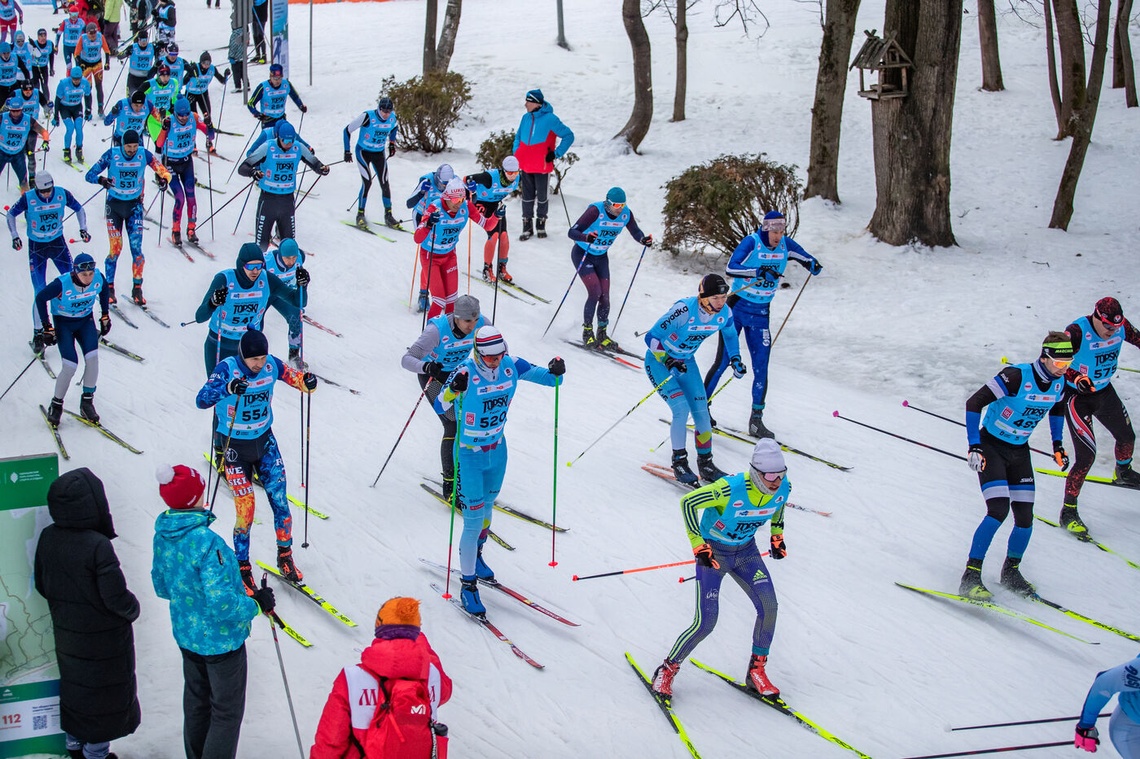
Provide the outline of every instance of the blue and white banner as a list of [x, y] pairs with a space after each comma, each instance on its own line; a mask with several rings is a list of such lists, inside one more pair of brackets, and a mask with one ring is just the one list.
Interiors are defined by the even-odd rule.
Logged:
[[288, 11], [288, 0], [270, 0], [271, 63], [280, 64], [283, 68], [284, 77], [288, 79], [290, 75], [289, 58]]

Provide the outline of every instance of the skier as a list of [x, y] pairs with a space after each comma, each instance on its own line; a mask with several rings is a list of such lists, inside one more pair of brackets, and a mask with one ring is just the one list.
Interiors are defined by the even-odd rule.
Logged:
[[[583, 313], [583, 344], [587, 347], [616, 348], [617, 344], [607, 334], [610, 305], [610, 276], [608, 250], [622, 230], [627, 228], [635, 240], [647, 247], [653, 247], [653, 237], [642, 232], [635, 221], [632, 211], [626, 206], [626, 194], [621, 187], [611, 187], [604, 201], [591, 204], [568, 232], [568, 237], [576, 242], [571, 250], [571, 260], [588, 293]], [[596, 312], [598, 320], [598, 329], [596, 337], [592, 326]]]
[[[194, 317], [197, 323], [208, 321], [210, 329], [204, 345], [204, 357], [207, 377], [225, 358], [238, 355], [240, 339], [247, 329], [262, 324], [267, 308], [277, 303], [300, 309], [300, 292], [266, 271], [264, 255], [256, 243], [249, 242], [242, 245], [237, 256], [235, 267], [216, 273]], [[297, 288], [306, 288], [311, 280], [308, 271], [299, 267], [295, 274]]]
[[[263, 128], [273, 126], [285, 116], [287, 99], [291, 99], [302, 113], [307, 113], [308, 108], [302, 101], [300, 95], [290, 81], [284, 78], [282, 65], [275, 63], [270, 66], [269, 78], [255, 88], [247, 104], [247, 110], [262, 123]], [[260, 103], [261, 111], [256, 108]]]
[[681, 664], [715, 627], [718, 615], [720, 586], [728, 572], [753, 603], [757, 616], [753, 632], [752, 651], [745, 683], [750, 690], [770, 699], [778, 698], [780, 692], [765, 672], [777, 618], [777, 601], [772, 581], [755, 541], [755, 533], [766, 523], [770, 523], [770, 556], [778, 561], [788, 556], [784, 538], [784, 511], [791, 488], [780, 446], [772, 439], [762, 439], [755, 446], [748, 471], [732, 475], [700, 488], [682, 498], [681, 503], [685, 527], [696, 557], [696, 611], [694, 623], [678, 637], [671, 650], [653, 675], [653, 691], [667, 700], [672, 697], [672, 684]]
[[254, 56], [251, 63], [264, 65], [267, 61], [265, 34], [268, 24], [269, 0], [253, 0], [253, 20], [251, 25], [254, 48]]
[[93, 84], [95, 90], [99, 119], [104, 117], [103, 75], [104, 71], [103, 58], [103, 53], [110, 52], [105, 39], [94, 22], [89, 22], [85, 28], [85, 34], [81, 36], [74, 49], [76, 64], [81, 68], [83, 77]]
[[297, 181], [297, 166], [302, 160], [322, 176], [329, 174], [329, 167], [318, 160], [308, 148], [297, 141], [296, 131], [288, 121], [280, 120], [275, 129], [276, 138], [267, 141], [248, 155], [238, 167], [239, 175], [257, 180], [261, 191], [257, 208], [257, 222], [255, 239], [263, 252], [267, 250], [275, 228], [279, 239], [296, 238], [295, 217], [295, 196]]
[[1094, 754], [1100, 742], [1099, 733], [1095, 725], [1101, 710], [1115, 693], [1120, 695], [1111, 716], [1109, 726], [1109, 736], [1113, 746], [1123, 759], [1140, 759], [1140, 657], [1105, 671], [1099, 672], [1088, 692], [1075, 731], [1074, 746]]
[[[16, 218], [26, 212], [29, 269], [35, 295], [45, 288], [47, 263], [50, 259], [61, 276], [71, 272], [72, 260], [63, 232], [64, 207], [74, 210], [80, 230], [80, 236], [85, 244], [91, 241], [87, 230], [86, 215], [81, 203], [65, 188], [55, 187], [52, 175], [45, 171], [38, 174], [35, 181], [35, 190], [24, 193], [8, 212], [7, 223], [14, 250], [20, 251], [24, 244], [18, 233]], [[33, 307], [33, 351], [41, 355], [44, 347], [42, 325], [38, 309]]]
[[414, 209], [421, 200], [429, 204], [438, 204], [438, 198], [452, 178], [457, 175], [449, 164], [441, 164], [436, 170], [420, 177], [415, 193], [406, 200], [407, 209]]
[[1096, 455], [1096, 439], [1092, 424], [1094, 418], [1103, 424], [1115, 440], [1115, 470], [1114, 483], [1140, 489], [1140, 475], [1132, 467], [1135, 435], [1129, 416], [1111, 381], [1117, 370], [1120, 350], [1124, 341], [1140, 348], [1140, 332], [1124, 317], [1120, 303], [1113, 297], [1104, 297], [1096, 303], [1093, 313], [1075, 320], [1067, 329], [1076, 352], [1071, 369], [1066, 374], [1066, 414], [1069, 432], [1074, 444], [1075, 460], [1066, 480], [1064, 501], [1060, 514], [1060, 524], [1078, 537], [1088, 538], [1088, 530], [1077, 512], [1077, 500]]
[[[229, 68], [222, 74], [212, 63], [212, 57], [208, 51], [203, 51], [197, 64], [188, 66], [185, 76], [186, 84], [186, 95], [194, 112], [201, 115], [208, 126], [212, 126], [212, 109], [209, 91], [209, 84], [215, 79], [225, 87], [230, 75]], [[207, 144], [208, 151], [213, 152], [213, 144]]]
[[[769, 326], [770, 305], [789, 260], [794, 260], [815, 276], [822, 272], [822, 265], [791, 238], [785, 236], [786, 219], [779, 211], [768, 211], [759, 230], [744, 238], [735, 249], [726, 267], [726, 276], [733, 278], [733, 291], [727, 303], [732, 309], [737, 331], [746, 338], [752, 362], [753, 373], [752, 390], [752, 407], [748, 426], [749, 434], [754, 437], [775, 437], [763, 422], [771, 341]], [[706, 395], [711, 398], [728, 363], [722, 339], [718, 344], [717, 356], [704, 379]]]
[[722, 334], [731, 357], [730, 362], [735, 377], [742, 377], [748, 372], [739, 355], [738, 338], [730, 309], [726, 305], [729, 289], [724, 279], [718, 274], [708, 274], [701, 280], [698, 295], [679, 300], [663, 315], [646, 334], [645, 371], [659, 394], [670, 407], [672, 414], [670, 436], [672, 448], [672, 470], [678, 482], [696, 486], [699, 480], [689, 466], [685, 440], [687, 419], [692, 415], [700, 478], [710, 483], [726, 475], [714, 465], [712, 457], [712, 434], [707, 402], [694, 354], [704, 340], [718, 331]]
[[243, 27], [231, 28], [227, 57], [233, 76], [235, 93], [242, 91], [243, 82], [248, 82], [245, 71], [245, 59], [246, 49], [243, 43]]
[[175, 246], [182, 246], [181, 229], [182, 208], [185, 203], [187, 213], [187, 239], [195, 245], [199, 242], [196, 231], [197, 208], [194, 167], [192, 157], [197, 149], [195, 132], [200, 131], [206, 135], [208, 144], [212, 144], [215, 135], [213, 130], [191, 113], [190, 103], [186, 97], [180, 97], [174, 104], [173, 119], [168, 118], [163, 121], [161, 132], [156, 139], [155, 144], [172, 176], [170, 186], [174, 196], [172, 215], [172, 241]]
[[0, 41], [6, 41], [9, 34], [15, 38], [18, 26], [22, 26], [23, 22], [23, 11], [17, 0], [0, 0]]
[[413, 237], [419, 248], [420, 263], [424, 274], [420, 283], [431, 292], [432, 303], [427, 315], [429, 319], [441, 313], [451, 313], [458, 293], [458, 270], [455, 250], [461, 234], [469, 218], [489, 232], [497, 226], [500, 216], [506, 211], [502, 207], [490, 218], [484, 217], [480, 210], [470, 200], [466, 200], [466, 187], [458, 177], [453, 177], [440, 197], [440, 207], [427, 203], [426, 199], [420, 201], [413, 213], [419, 221]]
[[129, 56], [126, 84], [126, 91], [128, 96], [137, 91], [145, 85], [156, 62], [156, 56], [155, 47], [149, 43], [148, 33], [145, 29], [139, 31], [135, 37], [135, 41], [127, 50], [120, 53], [120, 58]]
[[[496, 215], [499, 208], [509, 195], [517, 189], [519, 181], [519, 161], [514, 155], [508, 155], [502, 162], [502, 171], [494, 168], [469, 176], [465, 180], [468, 191], [474, 198], [476, 205], [486, 218], [490, 218]], [[508, 284], [514, 281], [507, 269], [509, 254], [509, 237], [507, 231], [505, 214], [498, 216], [498, 223], [493, 231], [487, 233], [488, 239], [484, 246], [484, 263], [482, 275], [484, 280], [492, 283], [496, 281], [496, 273], [492, 265], [498, 252], [497, 277]]]
[[[304, 272], [304, 277], [308, 279], [308, 272], [303, 268], [304, 254], [293, 238], [284, 238], [278, 248], [265, 258], [266, 271], [280, 280], [292, 291], [298, 291], [297, 281], [299, 273]], [[296, 294], [296, 307], [283, 298], [273, 300], [271, 305], [286, 321], [289, 327], [288, 340], [289, 349], [288, 362], [293, 367], [303, 371], [308, 368], [303, 363], [300, 355], [302, 335], [302, 310], [307, 304], [307, 287]]]
[[66, 129], [64, 138], [63, 161], [70, 164], [72, 160], [71, 145], [74, 134], [76, 150], [76, 157], [79, 163], [83, 164], [83, 122], [91, 120], [92, 96], [90, 83], [83, 78], [81, 68], [75, 65], [70, 71], [70, 78], [61, 79], [56, 88], [55, 107], [52, 122], [55, 127], [62, 121]]
[[50, 98], [49, 76], [55, 76], [54, 65], [54, 58], [56, 47], [52, 41], [48, 39], [48, 34], [46, 28], [39, 28], [37, 32], [37, 38], [30, 45], [32, 56], [32, 80], [43, 93], [45, 97]]
[[[51, 116], [51, 104], [42, 90], [35, 88], [34, 83], [29, 80], [20, 81], [20, 89], [19, 94], [23, 102], [23, 108], [24, 112], [32, 122], [47, 124]], [[28, 134], [25, 149], [29, 183], [33, 185], [37, 173], [35, 155], [37, 148], [37, 133], [31, 129]], [[46, 142], [43, 148], [44, 153], [49, 148]], [[41, 121], [41, 107], [43, 116]]]
[[122, 137], [129, 129], [141, 134], [145, 128], [150, 116], [158, 118], [158, 114], [146, 93], [144, 83], [144, 89], [139, 89], [133, 92], [130, 97], [119, 100], [115, 104], [104, 118], [104, 125], [109, 125], [114, 121], [114, 128], [111, 136], [112, 146], [120, 146], [122, 142]]
[[74, 52], [85, 27], [85, 22], [80, 18], [77, 5], [73, 3], [68, 6], [68, 16], [61, 22], [56, 30], [55, 45], [62, 50], [65, 65], [71, 68]]
[[142, 90], [153, 111], [146, 121], [145, 128], [152, 140], [157, 139], [158, 134], [161, 130], [162, 121], [169, 117], [174, 101], [179, 97], [180, 85], [173, 77], [169, 68], [165, 63], [161, 63], [158, 67], [156, 76], [145, 83]]
[[[373, 179], [373, 169], [379, 182], [385, 211], [385, 224], [391, 228], [399, 225], [393, 214], [387, 161], [396, 151], [397, 118], [391, 98], [384, 96], [379, 98], [376, 109], [363, 112], [345, 127], [343, 132], [344, 160], [347, 164], [352, 161], [354, 156], [361, 175], [362, 186], [358, 196], [357, 226], [366, 229], [365, 210], [368, 195]], [[351, 149], [351, 133], [359, 128], [360, 133], [354, 155]]]
[[984, 559], [995, 534], [1012, 509], [1014, 516], [1014, 527], [1008, 540], [1007, 555], [1001, 571], [1001, 584], [1020, 595], [1031, 595], [1035, 589], [1022, 575], [1019, 568], [1032, 533], [1034, 493], [1034, 468], [1030, 460], [1029, 437], [1038, 424], [1048, 415], [1055, 460], [1065, 470], [1070, 463], [1062, 441], [1064, 404], [1062, 400], [1066, 370], [1074, 359], [1074, 345], [1065, 333], [1051, 331], [1043, 342], [1039, 358], [1035, 362], [1008, 366], [974, 393], [966, 402], [966, 426], [968, 442], [968, 465], [977, 474], [988, 512], [974, 533], [966, 569], [960, 581], [959, 595], [978, 600], [992, 599], [992, 594], [982, 583], [981, 572]]
[[[545, 238], [548, 209], [548, 195], [549, 175], [554, 171], [553, 161], [563, 156], [574, 142], [574, 133], [554, 114], [552, 106], [546, 102], [542, 91], [536, 88], [527, 92], [525, 99], [525, 112], [522, 117], [513, 142], [512, 153], [519, 161], [521, 169], [522, 215], [523, 230], [519, 238], [521, 242], [529, 239], [537, 231], [538, 238]], [[534, 220], [537, 199], [537, 226]]]
[[486, 610], [480, 600], [477, 579], [493, 579], [494, 574], [481, 555], [490, 527], [493, 504], [500, 491], [505, 473], [508, 454], [504, 430], [510, 404], [520, 379], [552, 387], [561, 385], [566, 363], [559, 356], [551, 359], [546, 369], [532, 365], [525, 360], [507, 355], [505, 342], [500, 330], [487, 324], [476, 331], [474, 354], [463, 361], [452, 374], [442, 394], [444, 406], [455, 405], [455, 417], [463, 420], [457, 431], [457, 457], [459, 499], [463, 517], [463, 527], [459, 548], [462, 579], [461, 603], [470, 614], [484, 615]]
[[480, 303], [474, 296], [462, 295], [456, 301], [452, 313], [439, 315], [429, 320], [423, 332], [407, 350], [401, 361], [402, 367], [417, 374], [419, 384], [441, 422], [444, 432], [440, 448], [440, 455], [442, 470], [443, 494], [450, 501], [455, 479], [454, 462], [454, 444], [457, 426], [454, 407], [443, 403], [439, 397], [451, 374], [468, 357], [474, 345], [476, 330], [489, 323], [480, 313]]
[[0, 42], [0, 104], [6, 103], [9, 97], [16, 92], [18, 79], [21, 72], [26, 77], [30, 77], [30, 73], [25, 68], [17, 56], [13, 54], [11, 43], [5, 42]]
[[12, 47], [13, 54], [19, 62], [22, 70], [30, 80], [32, 67], [32, 52], [25, 33], [23, 30], [17, 30], [14, 36]]
[[169, 68], [171, 76], [171, 80], [180, 90], [183, 84], [188, 64], [186, 60], [180, 57], [179, 52], [179, 47], [175, 42], [166, 47], [164, 51], [155, 63], [159, 66], [165, 65]]
[[165, 48], [175, 43], [177, 18], [174, 0], [157, 0], [157, 5], [152, 15], [157, 30], [156, 47]]
[[7, 109], [0, 117], [0, 170], [9, 165], [16, 175], [21, 193], [28, 192], [28, 177], [27, 146], [32, 133], [38, 133], [43, 140], [46, 152], [50, 137], [48, 130], [32, 117], [24, 114], [24, 103], [22, 97], [15, 95], [7, 100]]
[[[36, 294], [35, 305], [42, 328], [41, 341], [45, 346], [58, 345], [63, 365], [56, 379], [54, 394], [47, 412], [48, 421], [54, 428], [59, 425], [63, 410], [63, 402], [78, 366], [78, 357], [75, 348], [77, 342], [83, 353], [85, 369], [82, 381], [82, 393], [79, 413], [84, 418], [96, 424], [100, 419], [93, 402], [99, 371], [98, 347], [100, 338], [111, 330], [111, 321], [108, 312], [109, 302], [106, 280], [97, 270], [94, 259], [88, 253], [81, 253], [75, 257], [72, 271], [61, 275]], [[96, 299], [100, 307], [99, 323], [97, 327], [93, 315]], [[54, 325], [49, 317], [47, 308], [50, 300]]]
[[[143, 201], [145, 178], [145, 168], [148, 164], [154, 173], [160, 192], [165, 192], [171, 174], [149, 150], [139, 147], [139, 134], [132, 129], [124, 133], [121, 146], [109, 148], [85, 174], [86, 182], [102, 185], [107, 191], [105, 211], [109, 240], [109, 252], [105, 262], [106, 276], [111, 304], [117, 302], [114, 284], [118, 258], [122, 249], [122, 230], [125, 222], [132, 258], [132, 302], [141, 307], [146, 305], [142, 287], [145, 259], [142, 248], [143, 219], [144, 213]], [[98, 176], [106, 170], [107, 177]]]
[[256, 474], [267, 495], [274, 517], [277, 547], [277, 565], [284, 577], [292, 582], [302, 582], [303, 574], [295, 565], [292, 552], [291, 518], [287, 499], [285, 469], [271, 426], [273, 421], [272, 398], [276, 382], [283, 381], [302, 392], [311, 394], [317, 385], [317, 378], [310, 373], [300, 373], [269, 353], [267, 340], [262, 332], [250, 329], [241, 336], [238, 355], [222, 359], [196, 396], [196, 406], [201, 409], [213, 407], [217, 422], [214, 449], [223, 450], [227, 483], [233, 493], [236, 512], [233, 540], [242, 580], [249, 595], [257, 593], [251, 569], [249, 531], [254, 518], [255, 502], [252, 477]]

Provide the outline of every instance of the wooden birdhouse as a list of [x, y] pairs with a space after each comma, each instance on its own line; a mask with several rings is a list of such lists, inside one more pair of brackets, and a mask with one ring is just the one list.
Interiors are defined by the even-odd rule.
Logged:
[[[876, 36], [875, 30], [865, 31], [866, 41], [856, 55], [849, 69], [859, 68], [859, 96], [872, 100], [906, 97], [909, 91], [908, 70], [914, 66], [909, 58], [893, 38], [883, 39]], [[868, 85], [866, 81], [868, 73], [874, 78]]]

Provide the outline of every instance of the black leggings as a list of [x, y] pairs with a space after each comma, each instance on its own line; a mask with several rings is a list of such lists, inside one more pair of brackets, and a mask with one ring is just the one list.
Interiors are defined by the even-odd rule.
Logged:
[[293, 193], [276, 194], [262, 191], [258, 201], [257, 211], [255, 240], [263, 252], [267, 250], [272, 239], [272, 234], [275, 226], [279, 239], [295, 238], [295, 230], [294, 197]]
[[579, 246], [575, 244], [572, 249], [571, 256], [579, 277], [587, 289], [588, 295], [583, 311], [583, 325], [592, 325], [596, 311], [599, 326], [607, 326], [610, 307], [610, 278], [608, 254], [596, 255], [588, 254]]
[[[440, 448], [440, 453], [443, 479], [448, 480], [454, 480], [454, 446], [457, 428], [454, 405], [444, 413], [437, 415], [443, 426], [444, 432]], [[433, 381], [429, 374], [417, 374], [417, 378], [429, 401], [434, 405], [443, 388], [439, 381]]]
[[1075, 506], [1086, 477], [1095, 459], [1096, 451], [1096, 439], [1092, 424], [1094, 418], [1106, 427], [1115, 440], [1115, 457], [1118, 462], [1131, 462], [1135, 441], [1135, 435], [1128, 413], [1113, 387], [1110, 383], [1105, 388], [1090, 395], [1079, 395], [1071, 389], [1066, 389], [1066, 417], [1076, 459], [1066, 479], [1064, 503], [1070, 506]]

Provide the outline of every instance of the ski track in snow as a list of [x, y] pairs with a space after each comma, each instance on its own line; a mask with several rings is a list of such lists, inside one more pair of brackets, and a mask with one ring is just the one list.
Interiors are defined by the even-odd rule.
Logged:
[[[869, 755], [885, 757], [1067, 739], [1071, 723], [947, 735], [944, 726], [1075, 714], [1095, 673], [1136, 655], [1134, 644], [1000, 591], [996, 583], [1009, 525], [995, 539], [984, 574], [1001, 603], [1101, 645], [1088, 646], [995, 614], [909, 593], [893, 581], [954, 591], [984, 504], [966, 465], [832, 417], [832, 410], [960, 454], [966, 448], [961, 428], [902, 407], [903, 400], [959, 419], [965, 398], [1000, 369], [1000, 357], [1031, 358], [1047, 330], [1062, 328], [1106, 293], [1121, 297], [1127, 315], [1140, 317], [1130, 256], [1138, 248], [1135, 113], [1106, 85], [1068, 234], [1045, 228], [1069, 143], [1055, 143], [1039, 30], [999, 15], [1006, 93], [982, 93], [974, 6], [964, 22], [952, 152], [952, 209], [958, 249], [930, 250], [879, 244], [864, 229], [875, 205], [869, 105], [855, 95], [857, 75], [849, 74], [839, 180], [842, 205], [805, 201], [797, 240], [824, 263], [824, 274], [807, 287], [773, 354], [767, 423], [785, 443], [855, 468], [845, 473], [787, 454], [795, 502], [834, 512], [830, 519], [792, 510], [786, 515], [787, 560], [768, 563], [782, 605], [768, 671], [792, 706]], [[502, 580], [583, 625], [571, 630], [490, 589], [483, 595], [494, 623], [547, 669], [537, 673], [433, 594], [419, 555], [445, 562], [450, 516], [417, 485], [438, 472], [439, 423], [422, 403], [377, 488], [368, 487], [417, 400], [416, 381], [397, 364], [420, 330], [421, 316], [407, 311], [413, 242], [400, 232], [394, 244], [340, 225], [359, 185], [356, 171], [339, 165], [297, 214], [298, 241], [311, 256], [313, 316], [346, 337], [306, 329], [306, 358], [316, 371], [364, 395], [319, 387], [312, 406], [311, 499], [330, 519], [309, 521], [310, 549], [300, 549], [305, 514], [292, 509], [298, 561], [314, 588], [361, 626], [350, 630], [278, 585], [280, 614], [317, 645], [308, 651], [280, 637], [306, 751], [334, 676], [367, 645], [377, 607], [396, 594], [421, 597], [425, 630], [455, 682], [454, 698], [441, 711], [455, 757], [688, 756], [622, 659], [628, 649], [650, 673], [693, 617], [693, 584], [676, 582], [688, 567], [576, 583], [569, 576], [690, 559], [675, 488], [638, 470], [644, 461], [667, 462], [669, 450], [649, 450], [664, 434], [664, 403], [652, 397], [571, 468], [564, 466], [651, 389], [643, 376], [568, 351], [561, 340], [578, 336], [583, 289], [575, 284], [546, 340], [540, 337], [572, 275], [562, 198], [551, 197], [548, 240], [512, 241], [511, 271], [522, 285], [553, 301], [549, 307], [500, 296], [496, 316], [513, 353], [539, 364], [564, 353], [570, 368], [560, 395], [558, 462], [552, 460], [553, 389], [523, 383], [512, 406], [504, 502], [549, 519], [554, 468], [558, 478], [557, 568], [547, 533], [500, 513], [492, 525], [517, 551], [488, 544], [487, 558]], [[633, 102], [630, 52], [615, 2], [583, 0], [567, 12], [570, 53], [557, 48], [550, 4], [506, 0], [466, 7], [451, 66], [473, 81], [473, 100], [454, 131], [454, 150], [439, 157], [399, 151], [390, 166], [396, 213], [418, 177], [444, 161], [471, 174], [478, 145], [491, 131], [517, 127], [526, 90], [537, 85], [577, 136], [565, 199], [572, 219], [615, 183], [625, 187], [641, 228], [661, 238], [663, 184], [685, 168], [727, 153], [763, 151], [779, 162], [806, 165], [820, 27], [811, 6], [766, 7], [773, 28], [757, 42], [733, 27], [714, 29], [707, 9], [690, 17], [688, 121], [671, 124], [673, 29], [664, 15], [645, 19], [654, 44], [655, 120], [639, 156], [624, 154], [611, 142]], [[112, 746], [123, 759], [181, 757], [181, 666], [165, 603], [154, 596], [149, 580], [153, 520], [161, 509], [152, 472], [161, 463], [184, 462], [202, 469], [210, 416], [192, 404], [203, 377], [204, 324], [185, 328], [213, 276], [251, 236], [252, 206], [232, 238], [240, 201], [199, 231], [218, 261], [189, 261], [146, 234], [146, 295], [169, 331], [140, 316], [137, 331], [118, 324], [110, 338], [147, 358], [145, 366], [116, 356], [103, 361], [97, 401], [108, 427], [146, 453], [136, 457], [74, 423], [60, 430], [73, 458], [63, 469], [89, 465], [105, 482], [120, 536], [116, 549], [143, 612], [135, 628], [143, 726]], [[308, 85], [306, 9], [293, 6], [292, 79], [310, 108], [302, 132], [326, 162], [340, 158], [342, 126], [373, 103], [381, 77], [419, 74], [422, 3], [318, 5], [315, 19], [316, 87]], [[675, 708], [702, 756], [840, 757], [849, 754], [685, 664], [676, 682]], [[1038, 525], [1023, 568], [1045, 597], [1125, 630], [1140, 632], [1140, 572], [1052, 527]], [[240, 757], [290, 756], [295, 742], [266, 621], [257, 619], [250, 640], [249, 690]], [[615, 336], [636, 353], [644, 344], [634, 336], [724, 261], [652, 252], [647, 253]], [[1094, 534], [1125, 556], [1140, 561], [1136, 493], [1089, 483], [1080, 500]], [[743, 677], [755, 615], [739, 590], [726, 580], [718, 626], [694, 655], [720, 670]], [[35, 369], [7, 397], [1, 456], [53, 450], [35, 405], [47, 402], [52, 385]], [[30, 296], [22, 252], [7, 257], [1, 350], [22, 366]], [[301, 496], [299, 396], [282, 384], [275, 397], [276, 429], [292, 495]], [[224, 43], [226, 11], [183, 8], [178, 39], [187, 59]], [[612, 250], [614, 310], [624, 295], [641, 247], [623, 235]], [[715, 401], [716, 417], [738, 428], [748, 416], [749, 381], [737, 381]], [[272, 562], [271, 511], [259, 490], [252, 556]], [[749, 446], [715, 437], [716, 463], [729, 472], [744, 468]], [[1064, 481], [1043, 475], [1038, 481], [1038, 512], [1056, 518]], [[777, 329], [806, 274], [795, 266], [772, 308]], [[101, 206], [91, 204], [89, 247], [100, 260], [107, 245]], [[230, 92], [222, 126], [250, 135], [254, 125]], [[48, 170], [80, 197], [90, 190], [51, 152]], [[1138, 409], [1140, 376], [1122, 372], [1113, 383], [1126, 403]], [[274, 353], [285, 355], [286, 324], [271, 312], [266, 327]], [[882, 2], [865, 2], [856, 29], [882, 28]], [[215, 530], [228, 536], [235, 516], [221, 488]], [[1096, 474], [1110, 473], [1113, 451], [1100, 427]], [[380, 47], [345, 41], [346, 27], [382, 37]], [[32, 6], [26, 29], [51, 21], [44, 6]], [[218, 149], [235, 159], [242, 138], [221, 136]], [[484, 235], [475, 230], [471, 264], [478, 277]], [[471, 290], [490, 314], [493, 292], [477, 284]], [[511, 200], [507, 228], [519, 234], [519, 202]], [[1121, 364], [1140, 368], [1140, 354], [1126, 347]], [[368, 214], [379, 219], [379, 191], [374, 189]]]

